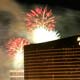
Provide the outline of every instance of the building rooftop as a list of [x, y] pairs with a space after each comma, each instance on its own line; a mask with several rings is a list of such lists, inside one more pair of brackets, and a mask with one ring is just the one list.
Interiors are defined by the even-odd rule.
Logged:
[[38, 50], [42, 49], [41, 50], [47, 49], [45, 50], [50, 49], [63, 48], [72, 48], [79, 47], [79, 43], [78, 39], [80, 36], [80, 35], [75, 35], [77, 36], [73, 36], [66, 38], [60, 39], [53, 41], [42, 43], [36, 44], [32, 44], [28, 46], [26, 46], [23, 48], [27, 50], [26, 51]]

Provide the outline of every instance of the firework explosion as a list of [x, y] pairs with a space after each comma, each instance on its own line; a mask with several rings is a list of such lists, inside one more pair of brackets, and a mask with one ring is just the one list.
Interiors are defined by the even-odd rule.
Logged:
[[47, 9], [47, 7], [43, 8], [39, 7], [38, 9], [38, 7], [36, 8], [35, 9], [30, 11], [31, 12], [26, 13], [26, 25], [28, 32], [27, 32], [30, 36], [28, 38], [31, 42], [32, 43], [39, 43], [55, 40], [60, 38], [60, 37], [59, 33], [55, 30], [55, 18], [52, 14], [52, 11]]
[[26, 13], [26, 22], [27, 30], [30, 31], [34, 29], [32, 28], [41, 27], [39, 26], [47, 28], [49, 30], [53, 30], [55, 26], [55, 24], [54, 26], [55, 22], [54, 18], [52, 14], [52, 11], [47, 9], [47, 7], [44, 8], [44, 9], [40, 7], [41, 8], [37, 8], [33, 10], [32, 10], [28, 13]]
[[23, 46], [25, 45], [29, 45], [29, 44], [28, 40], [27, 40], [23, 38], [15, 38], [17, 39], [12, 39], [7, 43], [7, 47], [8, 53], [11, 58], [13, 61], [12, 62], [13, 68], [17, 68], [15, 69], [19, 68], [17, 69], [21, 68], [24, 68], [24, 51]]
[[15, 55], [15, 54], [20, 52], [21, 51], [22, 51], [24, 45], [29, 45], [29, 44], [28, 40], [27, 40], [23, 38], [17, 38], [15, 39], [16, 38], [12, 39], [8, 42], [6, 48], [7, 46], [8, 54], [11, 55]]

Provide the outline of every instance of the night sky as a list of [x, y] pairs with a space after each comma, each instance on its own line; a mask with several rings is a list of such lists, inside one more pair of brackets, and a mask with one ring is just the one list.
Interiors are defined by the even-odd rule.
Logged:
[[8, 73], [9, 68], [11, 67], [9, 59], [7, 55], [6, 56], [6, 52], [5, 43], [6, 45], [8, 41], [13, 38], [22, 37], [27, 38], [25, 25], [24, 20], [25, 16], [25, 12], [33, 8], [35, 7], [33, 6], [44, 6], [48, 5], [49, 8], [52, 9], [53, 13], [54, 17], [55, 15], [56, 23], [56, 30], [60, 33], [61, 37], [62, 38], [63, 38], [75, 35], [80, 34], [80, 17], [79, 0], [14, 0], [16, 1], [10, 0], [0, 0], [0, 80], [9, 80]]
[[50, 7], [53, 11], [53, 15], [55, 15], [56, 19], [56, 30], [58, 30], [61, 35], [61, 38], [67, 37], [79, 34], [80, 32], [80, 26], [79, 28], [80, 24], [80, 11], [79, 0], [45, 0], [47, 1], [41, 0], [16, 0], [19, 4], [23, 6], [23, 7], [26, 11], [28, 8], [32, 8], [34, 4], [35, 5], [39, 5], [43, 6], [48, 5], [48, 7]]

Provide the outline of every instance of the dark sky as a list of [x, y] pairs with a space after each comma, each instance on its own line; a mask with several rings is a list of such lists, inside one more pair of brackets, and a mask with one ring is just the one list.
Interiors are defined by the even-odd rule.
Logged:
[[54, 6], [52, 7], [56, 6], [59, 6], [72, 9], [79, 10], [80, 9], [80, 5], [79, 7], [80, 3], [79, 0], [16, 0], [17, 2], [23, 5], [32, 4], [30, 5], [35, 4], [41, 4], [45, 5], [48, 4], [50, 6]]

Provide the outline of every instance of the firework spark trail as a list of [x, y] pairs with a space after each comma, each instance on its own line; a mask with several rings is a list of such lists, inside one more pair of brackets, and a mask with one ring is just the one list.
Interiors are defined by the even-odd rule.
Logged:
[[40, 7], [41, 8], [36, 8], [36, 9], [29, 11], [31, 12], [26, 13], [26, 25], [28, 30], [33, 30], [33, 28], [40, 27], [41, 26], [47, 28], [49, 30], [53, 30], [55, 27], [55, 19], [53, 18], [56, 18], [52, 15], [52, 11], [47, 9], [47, 7], [44, 8], [44, 9]]
[[30, 44], [29, 41], [23, 38], [17, 38], [15, 39], [16, 38], [12, 39], [8, 42], [6, 48], [7, 46], [8, 54], [10, 55], [14, 55], [21, 51], [22, 51], [24, 45], [29, 45]]

